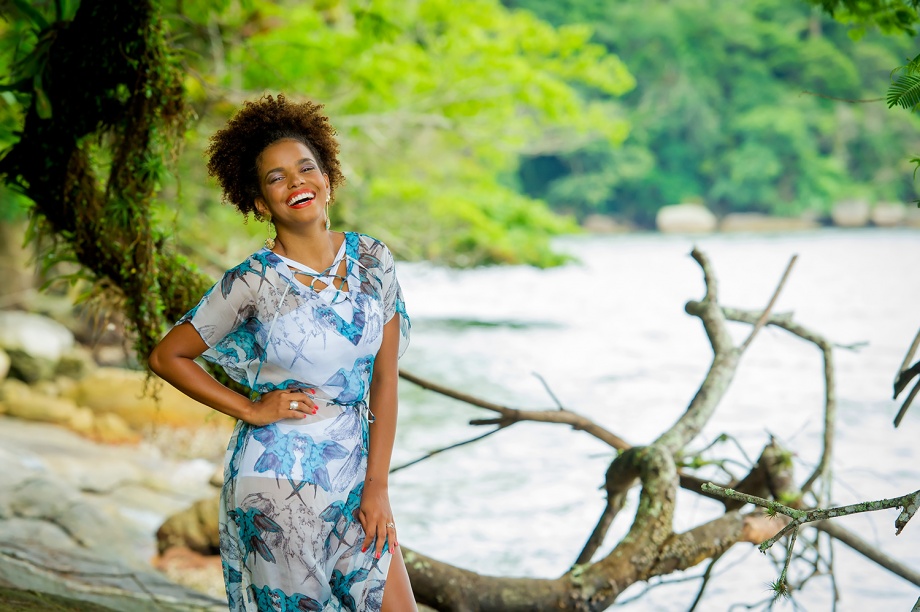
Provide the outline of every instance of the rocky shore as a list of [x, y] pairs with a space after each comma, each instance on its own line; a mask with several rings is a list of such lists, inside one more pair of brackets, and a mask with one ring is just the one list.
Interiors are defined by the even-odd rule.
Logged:
[[178, 547], [160, 552], [156, 533], [165, 522], [215, 495], [215, 475], [232, 423], [218, 414], [147, 377], [143, 371], [100, 364], [67, 327], [47, 317], [22, 311], [0, 311], [0, 462], [0, 576], [0, 610], [226, 610], [219, 560]]

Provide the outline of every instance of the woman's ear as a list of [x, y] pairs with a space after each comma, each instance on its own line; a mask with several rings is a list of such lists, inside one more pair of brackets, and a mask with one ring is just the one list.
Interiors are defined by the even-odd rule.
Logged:
[[256, 210], [260, 217], [270, 217], [270, 213], [268, 208], [264, 200], [261, 196], [255, 197], [254, 203]]

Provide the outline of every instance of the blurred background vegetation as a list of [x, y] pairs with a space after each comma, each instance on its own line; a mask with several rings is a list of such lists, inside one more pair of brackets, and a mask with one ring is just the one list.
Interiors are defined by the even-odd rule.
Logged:
[[[915, 35], [886, 36], [869, 27], [856, 30], [829, 17], [822, 4], [780, 0], [678, 0], [653, 3], [599, 0], [315, 0], [308, 2], [249, 0], [166, 0], [162, 10], [170, 46], [185, 75], [184, 87], [193, 111], [181, 151], [161, 175], [156, 221], [185, 255], [218, 272], [257, 247], [265, 230], [259, 222], [242, 223], [205, 174], [203, 153], [209, 136], [247, 99], [278, 92], [323, 102], [340, 136], [347, 183], [334, 208], [334, 225], [378, 235], [401, 257], [461, 265], [523, 262], [545, 267], [562, 261], [548, 246], [552, 235], [574, 232], [589, 214], [607, 214], [628, 227], [651, 228], [660, 207], [681, 202], [701, 202], [718, 216], [737, 211], [822, 219], [837, 200], [908, 201], [918, 198], [909, 154], [920, 151], [920, 116], [889, 110], [883, 99], [894, 68], [905, 64], [920, 46]], [[80, 3], [74, 0], [6, 1], [0, 28], [0, 74], [36, 74], [50, 35], [37, 39], [36, 20], [72, 16]], [[0, 150], [15, 142], [30, 97], [7, 90], [0, 93]], [[0, 219], [23, 218], [28, 202], [4, 187], [0, 197]]]

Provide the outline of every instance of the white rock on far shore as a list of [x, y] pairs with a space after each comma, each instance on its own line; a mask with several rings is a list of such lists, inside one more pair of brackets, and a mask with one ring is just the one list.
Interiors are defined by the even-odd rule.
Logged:
[[7, 350], [13, 349], [22, 351], [32, 356], [56, 362], [65, 354], [70, 352], [74, 348], [75, 341], [73, 333], [63, 325], [45, 316], [21, 311], [0, 311], [0, 347]]
[[779, 217], [755, 213], [731, 213], [724, 216], [719, 225], [720, 232], [780, 232], [813, 229], [819, 227], [817, 220], [800, 217]]
[[656, 226], [659, 231], [665, 233], [706, 233], [713, 232], [717, 225], [717, 220], [714, 214], [701, 204], [688, 203], [664, 206], [656, 213]]
[[871, 220], [874, 225], [882, 227], [890, 227], [899, 225], [903, 223], [907, 215], [907, 210], [905, 206], [898, 202], [878, 202], [873, 207], [871, 213]]
[[831, 218], [834, 224], [839, 227], [862, 227], [868, 224], [870, 217], [870, 206], [868, 202], [864, 200], [844, 200], [834, 204], [831, 210]]

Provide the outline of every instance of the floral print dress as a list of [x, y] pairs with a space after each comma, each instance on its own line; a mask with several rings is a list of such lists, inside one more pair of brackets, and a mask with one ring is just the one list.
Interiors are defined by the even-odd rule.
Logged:
[[[330, 269], [319, 273], [264, 248], [227, 272], [177, 324], [190, 321], [209, 347], [202, 357], [220, 365], [230, 377], [252, 389], [254, 396], [276, 389], [306, 390], [319, 407], [318, 414], [257, 427], [238, 421], [227, 449], [220, 509], [220, 548], [229, 606], [232, 611], [282, 612], [316, 610], [379, 611], [391, 554], [375, 559], [373, 546], [361, 553], [364, 532], [357, 518], [367, 466], [368, 425], [373, 419], [367, 403], [375, 357], [381, 345], [384, 325], [394, 316], [400, 316], [400, 356], [408, 343], [409, 324], [391, 253], [382, 242], [362, 234], [348, 232]], [[345, 290], [337, 289], [331, 276], [344, 258], [347, 282]], [[307, 283], [316, 277], [327, 286], [318, 292]]]

